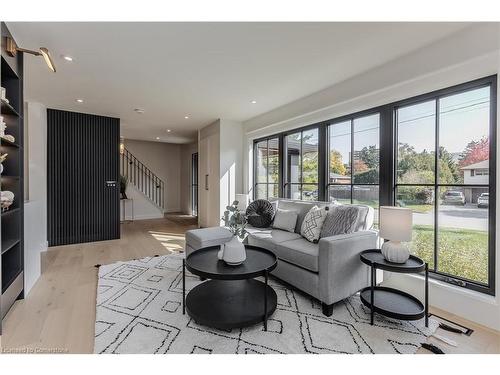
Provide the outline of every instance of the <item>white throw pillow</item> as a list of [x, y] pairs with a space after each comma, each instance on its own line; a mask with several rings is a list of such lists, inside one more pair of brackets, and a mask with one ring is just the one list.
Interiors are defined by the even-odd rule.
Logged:
[[275, 229], [279, 229], [294, 233], [298, 215], [297, 211], [289, 210], [283, 210], [278, 208], [275, 213], [274, 220], [272, 226]]
[[302, 223], [301, 230], [301, 235], [309, 241], [315, 243], [319, 240], [322, 227], [325, 220], [327, 216], [328, 211], [324, 208], [320, 208], [317, 206], [313, 206], [306, 215]]

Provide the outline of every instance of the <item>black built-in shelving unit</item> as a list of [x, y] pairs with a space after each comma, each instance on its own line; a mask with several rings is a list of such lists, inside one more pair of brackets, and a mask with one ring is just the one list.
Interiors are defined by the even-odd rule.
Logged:
[[12, 191], [15, 195], [14, 201], [7, 211], [1, 211], [0, 228], [1, 253], [0, 260], [0, 285], [1, 289], [0, 304], [0, 335], [2, 330], [1, 320], [5, 317], [15, 300], [24, 297], [24, 245], [23, 241], [24, 221], [23, 215], [24, 211], [24, 199], [23, 126], [23, 56], [20, 52], [14, 57], [9, 56], [5, 51], [6, 37], [12, 37], [5, 23], [1, 23], [1, 65], [0, 69], [1, 81], [1, 86], [6, 89], [6, 97], [9, 102], [1, 101], [1, 113], [7, 126], [5, 134], [14, 135], [15, 141], [11, 142], [2, 138], [0, 142], [0, 150], [2, 154], [7, 153], [7, 159], [2, 163], [4, 168], [1, 177], [0, 186], [2, 191], [7, 190]]

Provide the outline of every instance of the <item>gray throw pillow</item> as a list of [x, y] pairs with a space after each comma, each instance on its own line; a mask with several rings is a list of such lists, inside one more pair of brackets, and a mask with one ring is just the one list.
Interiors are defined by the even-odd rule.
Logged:
[[296, 211], [290, 210], [283, 210], [278, 208], [275, 214], [273, 224], [271, 228], [284, 230], [290, 232], [294, 233], [298, 215]]
[[331, 207], [324, 222], [321, 232], [320, 238], [344, 234], [348, 234], [356, 231], [358, 222], [358, 217], [360, 213], [360, 207], [348, 205], [340, 205]]

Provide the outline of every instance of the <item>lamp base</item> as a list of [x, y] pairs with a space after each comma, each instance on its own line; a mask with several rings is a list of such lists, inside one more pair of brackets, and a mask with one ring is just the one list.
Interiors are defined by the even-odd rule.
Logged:
[[400, 242], [394, 241], [387, 241], [389, 242], [384, 242], [381, 248], [381, 251], [387, 261], [394, 263], [405, 263], [408, 259], [410, 255], [409, 251], [406, 245]]

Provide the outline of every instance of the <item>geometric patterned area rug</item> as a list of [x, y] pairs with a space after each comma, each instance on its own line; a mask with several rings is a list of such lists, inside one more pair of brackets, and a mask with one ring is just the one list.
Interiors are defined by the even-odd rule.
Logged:
[[[269, 283], [276, 291], [278, 298], [278, 307], [268, 321], [268, 331], [264, 331], [262, 323], [248, 328], [223, 331], [198, 325], [187, 315], [182, 315], [182, 259], [185, 254], [173, 254], [105, 265], [99, 268], [97, 296], [94, 353], [198, 353], [202, 354], [217, 353], [239, 354], [290, 353], [415, 353], [428, 336], [437, 329], [438, 322], [430, 318], [429, 328], [425, 328], [423, 320], [415, 321], [399, 321], [376, 315], [374, 327], [370, 325], [369, 310], [361, 303], [358, 294], [336, 304], [332, 317], [323, 316], [318, 301], [271, 278]], [[186, 291], [201, 283], [197, 277], [186, 272]]]

